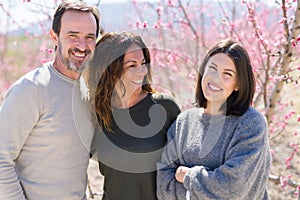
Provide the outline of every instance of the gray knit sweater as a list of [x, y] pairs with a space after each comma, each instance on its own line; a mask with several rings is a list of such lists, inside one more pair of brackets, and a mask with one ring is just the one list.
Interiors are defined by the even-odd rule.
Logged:
[[88, 109], [87, 102], [81, 101], [81, 94], [79, 88], [79, 81], [68, 78], [59, 73], [50, 62], [22, 76], [7, 92], [0, 110], [0, 200], [22, 200], [26, 199], [35, 200], [77, 200], [86, 199], [85, 195], [87, 180], [87, 169], [89, 158], [89, 151], [90, 145], [94, 131], [94, 127], [90, 120], [90, 110]]
[[[161, 161], [157, 165], [158, 169], [157, 178], [157, 194], [159, 199], [165, 200], [186, 199], [186, 192], [189, 191], [191, 199], [226, 199], [231, 200], [238, 199], [253, 200], [268, 199], [266, 187], [271, 164], [271, 158], [268, 139], [266, 121], [264, 117], [253, 108], [249, 108], [243, 116], [212, 116], [204, 113], [202, 108], [192, 108], [180, 114], [168, 131], [168, 143], [164, 150]], [[185, 176], [183, 184], [175, 180], [175, 170], [182, 165], [192, 168]]]

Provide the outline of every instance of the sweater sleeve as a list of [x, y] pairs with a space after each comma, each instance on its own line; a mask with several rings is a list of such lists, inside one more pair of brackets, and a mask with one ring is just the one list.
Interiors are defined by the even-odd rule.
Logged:
[[271, 160], [267, 135], [267, 127], [266, 122], [262, 115], [258, 114], [243, 119], [242, 123], [240, 123], [226, 151], [225, 163], [213, 170], [209, 170], [204, 166], [195, 166], [191, 168], [189, 172], [185, 175], [183, 184], [186, 189], [190, 191], [192, 200], [194, 196], [198, 199], [261, 199], [265, 198], [265, 186], [269, 173]]
[[167, 136], [168, 137], [167, 141], [168, 141], [164, 149], [162, 156], [161, 161], [157, 163], [157, 195], [158, 199], [165, 200], [185, 199], [186, 191], [186, 190], [181, 182], [180, 184], [175, 178], [175, 174], [176, 170], [179, 165], [179, 156], [176, 144], [174, 139], [174, 135], [176, 128], [176, 120], [171, 126], [168, 131]]
[[39, 106], [36, 88], [34, 84], [26, 79], [21, 80], [16, 83], [7, 91], [0, 110], [0, 154], [0, 195], [1, 199], [20, 200], [25, 199], [22, 188], [15, 169], [15, 161], [17, 160], [25, 142], [39, 118]]

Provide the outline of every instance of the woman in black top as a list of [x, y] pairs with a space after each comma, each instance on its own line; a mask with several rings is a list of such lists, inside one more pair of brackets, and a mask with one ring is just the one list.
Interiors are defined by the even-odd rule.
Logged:
[[157, 199], [156, 194], [156, 164], [160, 159], [162, 151], [166, 141], [166, 133], [169, 127], [181, 111], [173, 98], [167, 95], [156, 93], [150, 84], [151, 78], [150, 54], [148, 49], [140, 36], [127, 32], [112, 32], [104, 35], [96, 46], [94, 57], [90, 65], [85, 74], [88, 78], [88, 83], [95, 112], [98, 123], [92, 146], [99, 161], [100, 173], [105, 176], [104, 183], [104, 190], [103, 199], [116, 200], [152, 200]]

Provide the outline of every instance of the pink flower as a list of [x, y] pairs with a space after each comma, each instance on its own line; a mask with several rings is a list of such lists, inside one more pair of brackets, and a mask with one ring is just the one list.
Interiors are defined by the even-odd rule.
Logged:
[[290, 118], [289, 114], [287, 114], [283, 117], [286, 119]]
[[136, 23], [136, 27], [139, 28], [140, 22], [138, 20]]
[[161, 12], [165, 11], [163, 10], [165, 9], [161, 6], [159, 6], [159, 8], [158, 6], [156, 10], [159, 15], [161, 15]]
[[286, 186], [288, 182], [286, 178], [284, 176], [280, 176], [280, 183], [282, 187], [285, 187]]
[[191, 80], [196, 80], [196, 78], [197, 74], [194, 72], [193, 72], [189, 74], [189, 78], [193, 79]]
[[297, 46], [297, 40], [293, 39], [291, 39], [292, 46], [295, 47]]
[[282, 24], [288, 20], [284, 17], [279, 21], [279, 24]]
[[290, 168], [291, 167], [291, 163], [289, 162], [293, 159], [290, 157], [286, 158], [286, 161], [285, 162], [287, 166], [287, 168]]
[[46, 52], [46, 47], [42, 46], [40, 47], [40, 51], [45, 52]]
[[158, 29], [159, 28], [159, 24], [157, 23], [155, 23], [154, 26], [155, 29]]
[[174, 6], [172, 0], [168, 0], [168, 4], [171, 8], [172, 7]]
[[290, 147], [295, 147], [297, 145], [294, 143], [290, 143]]
[[146, 28], [147, 27], [147, 23], [146, 20], [143, 24], [143, 28]]

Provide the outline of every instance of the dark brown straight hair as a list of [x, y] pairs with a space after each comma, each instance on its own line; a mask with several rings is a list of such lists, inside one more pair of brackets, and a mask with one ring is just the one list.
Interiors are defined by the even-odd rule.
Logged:
[[196, 98], [197, 107], [201, 107], [206, 108], [207, 104], [207, 100], [204, 95], [201, 84], [203, 73], [204, 75], [205, 68], [210, 58], [215, 55], [219, 53], [225, 54], [231, 58], [236, 68], [237, 72], [237, 83], [239, 87], [239, 91], [233, 91], [226, 101], [220, 108], [223, 113], [227, 115], [243, 115], [250, 106], [252, 102], [255, 91], [255, 80], [251, 62], [248, 54], [245, 48], [236, 42], [230, 39], [226, 39], [219, 42], [209, 49], [199, 69], [197, 82], [195, 100]]

